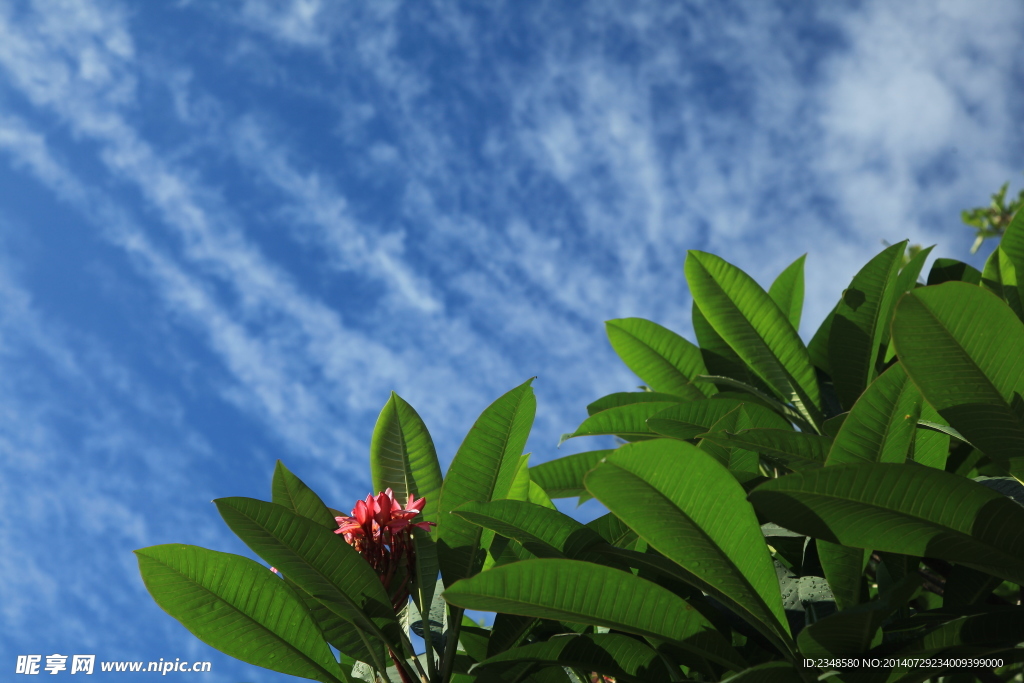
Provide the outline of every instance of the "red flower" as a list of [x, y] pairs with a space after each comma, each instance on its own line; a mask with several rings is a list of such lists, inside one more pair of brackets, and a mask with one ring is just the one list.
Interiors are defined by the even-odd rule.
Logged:
[[415, 547], [412, 541], [412, 528], [418, 528], [428, 531], [434, 522], [411, 522], [424, 508], [425, 498], [417, 499], [410, 493], [405, 509], [395, 500], [393, 490], [389, 488], [375, 497], [371, 494], [356, 503], [349, 517], [341, 516], [335, 518], [339, 526], [335, 533], [344, 536], [345, 541], [358, 550], [379, 575], [384, 586], [389, 590], [391, 581], [400, 569], [405, 570], [401, 583], [391, 596], [396, 611], [404, 605], [408, 598], [408, 583], [415, 569]]

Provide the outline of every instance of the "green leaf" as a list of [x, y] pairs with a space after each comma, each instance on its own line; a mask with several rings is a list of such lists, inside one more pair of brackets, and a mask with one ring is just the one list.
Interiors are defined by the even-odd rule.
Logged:
[[[404, 505], [410, 495], [424, 499], [423, 519], [436, 522], [442, 479], [441, 471], [432, 439], [423, 421], [414, 408], [393, 391], [379, 415], [371, 440], [370, 463], [374, 490], [379, 492], [390, 488], [394, 493], [395, 499]], [[417, 529], [413, 533], [413, 542], [417, 561], [410, 591], [420, 610], [429, 610], [433, 597], [439, 566], [435, 541], [429, 532]]]
[[[937, 432], [948, 436], [974, 448], [972, 444], [956, 430], [949, 426], [937, 421], [922, 420], [918, 421], [918, 426], [923, 430]], [[937, 419], [942, 420], [941, 415]]]
[[[383, 641], [370, 637], [350, 622], [342, 618], [304, 591], [286, 576], [280, 575], [285, 584], [297, 594], [322, 631], [327, 642], [342, 653], [343, 657], [348, 657], [362, 661], [385, 661], [385, 651]], [[375, 647], [375, 653], [368, 649], [368, 645]], [[342, 665], [344, 670], [346, 664], [343, 658]]]
[[158, 604], [203, 642], [239, 660], [285, 674], [331, 683], [348, 680], [334, 659], [322, 633], [297, 595], [265, 567], [247, 558], [192, 546], [176, 545], [155, 546], [134, 551], [147, 589]]
[[399, 628], [389, 597], [375, 572], [360, 554], [335, 533], [279, 505], [248, 498], [235, 497], [214, 500], [219, 512], [230, 528], [257, 554], [279, 570], [302, 589], [340, 616], [394, 647], [400, 641]]
[[1018, 317], [1024, 320], [1024, 276], [1024, 264], [1017, 265], [1001, 247], [997, 249], [1002, 297]]
[[1024, 211], [1018, 210], [1003, 234], [998, 249], [1002, 250], [1018, 268], [1024, 267]]
[[410, 493], [417, 498], [426, 498], [422, 518], [435, 522], [442, 482], [442, 474], [431, 437], [423, 421], [413, 407], [393, 392], [380, 413], [372, 436], [370, 450], [370, 463], [374, 489], [379, 492], [389, 488], [393, 490], [395, 499], [404, 504]]
[[736, 433], [724, 432], [711, 432], [699, 435], [703, 438], [725, 447], [742, 448], [758, 452], [779, 460], [793, 469], [801, 469], [821, 467], [824, 463], [832, 442], [830, 438], [810, 433], [776, 429], [747, 429]]
[[484, 561], [484, 548], [490, 545], [490, 534], [484, 535], [480, 527], [449, 513], [455, 508], [469, 501], [487, 501], [507, 497], [535, 415], [536, 403], [531, 386], [532, 379], [501, 396], [480, 415], [456, 454], [442, 488], [436, 537], [439, 543], [439, 560], [445, 585], [478, 572]]
[[893, 335], [901, 361], [914, 383], [948, 423], [988, 456], [1014, 476], [1024, 476], [1024, 421], [1014, 407], [1024, 390], [1024, 325], [1002, 301], [982, 288], [959, 282], [950, 282], [939, 286], [922, 288], [906, 295], [899, 302], [893, 324]]
[[480, 663], [474, 670], [481, 668], [497, 668], [508, 663], [525, 662], [547, 663], [564, 667], [574, 667], [613, 677], [618, 681], [637, 683], [647, 683], [651, 681], [670, 680], [669, 673], [657, 652], [647, 645], [629, 636], [608, 633], [555, 637], [545, 642], [535, 643], [511, 649]]
[[673, 402], [662, 402], [658, 401], [630, 404], [604, 410], [589, 417], [575, 431], [564, 438], [573, 438], [583, 436], [606, 435], [616, 435], [621, 437], [644, 436], [650, 436], [655, 434], [647, 424], [647, 419], [665, 409], [680, 404]]
[[973, 478], [973, 480], [1000, 494], [1006, 496], [1020, 505], [1024, 506], [1024, 484], [1012, 477], [995, 477], [979, 476]]
[[540, 621], [532, 617], [502, 613], [497, 613], [487, 643], [486, 655], [489, 658], [506, 651], [519, 645], [528, 637]]
[[334, 515], [314, 491], [295, 475], [288, 470], [279, 459], [276, 464], [272, 482], [272, 501], [302, 516], [312, 520], [332, 530], [337, 529], [338, 525]]
[[[887, 653], [912, 655], [918, 657], [927, 657], [942, 652], [952, 654], [958, 651], [964, 654], [964, 647], [997, 649], [1013, 647], [1019, 643], [1024, 632], [1024, 611], [1014, 607], [994, 607], [983, 613], [961, 617], [942, 624], [923, 635], [886, 648]], [[923, 621], [928, 618], [928, 612], [923, 612], [908, 621]]]
[[693, 401], [715, 392], [711, 387], [693, 386], [691, 382], [693, 377], [708, 373], [699, 348], [679, 335], [653, 322], [638, 318], [626, 318], [606, 321], [606, 333], [613, 348], [626, 365], [654, 391], [677, 395]]
[[913, 576], [908, 576], [874, 600], [839, 612], [809, 625], [800, 632], [797, 640], [802, 655], [806, 657], [822, 657], [852, 655], [861, 655], [869, 651], [871, 647], [881, 641], [880, 630], [884, 622], [897, 610], [905, 605], [920, 585], [920, 578]]
[[927, 258], [934, 247], [934, 245], [918, 251], [900, 271], [897, 281], [897, 293], [900, 294], [914, 289]]
[[994, 294], [1000, 298], [1004, 298], [1002, 283], [999, 265], [1000, 263], [1000, 251], [997, 247], [986, 260], [982, 273], [981, 286]]
[[793, 404], [809, 423], [820, 428], [821, 418], [820, 409], [821, 399], [814, 369], [806, 348], [787, 318], [767, 293], [747, 274], [714, 255], [690, 250], [684, 268], [694, 300], [715, 331], [758, 376], [784, 401]]
[[708, 431], [727, 414], [742, 406], [749, 417], [760, 425], [781, 429], [790, 429], [789, 423], [775, 413], [756, 404], [729, 398], [715, 398], [672, 405], [649, 417], [647, 423], [652, 430], [662, 435], [684, 440], [692, 439]]
[[529, 466], [529, 461], [530, 453], [520, 456], [519, 461], [512, 485], [506, 497], [511, 500], [524, 501], [528, 499], [530, 487]]
[[823, 434], [834, 439], [838, 433], [846, 419], [849, 415], [849, 411], [846, 411], [830, 418], [823, 423]]
[[808, 345], [808, 352], [814, 366], [820, 369], [831, 378], [832, 370], [829, 361], [829, 342], [832, 326], [839, 304], [836, 304], [816, 331]]
[[793, 474], [761, 484], [748, 497], [761, 515], [787, 528], [834, 543], [920, 557], [933, 557], [961, 563], [1015, 582], [1024, 582], [1024, 533], [1024, 508], [977, 483], [956, 475], [911, 463], [897, 464], [867, 463], [829, 467]]
[[[591, 403], [587, 407], [588, 415], [592, 416], [597, 413], [608, 409], [636, 403], [665, 402], [684, 402], [689, 400], [676, 395], [650, 391], [642, 391], [640, 392], [619, 392], [607, 395]], [[704, 398], [701, 395], [698, 399]]]
[[635, 550], [642, 552], [646, 550], [647, 546], [646, 542], [638, 538], [637, 534], [613, 514], [607, 513], [587, 523], [586, 526], [594, 530], [613, 547]]
[[583, 476], [602, 459], [608, 455], [613, 450], [597, 450], [584, 452], [567, 456], [534, 466], [530, 468], [531, 481], [535, 482], [552, 498], [565, 498], [578, 496], [584, 493]]
[[786, 315], [795, 331], [799, 330], [804, 297], [804, 265], [806, 253], [797, 259], [778, 276], [769, 288], [769, 295], [779, 308]]
[[793, 651], [771, 558], [753, 508], [746, 502], [744, 490], [728, 471], [710, 455], [687, 443], [667, 439], [624, 446], [586, 476], [585, 482], [589, 491], [651, 546], [692, 575], [690, 583], [719, 599], [763, 633], [784, 652]]
[[809, 429], [815, 429], [802, 414], [775, 398], [760, 391], [755, 387], [729, 377], [711, 376], [699, 376], [698, 381], [711, 383], [736, 389], [740, 392], [728, 392], [731, 396], [725, 396], [726, 392], [721, 392], [714, 398], [730, 398], [738, 394], [742, 397], [744, 392], [749, 396], [749, 400], [744, 396], [741, 400], [767, 408], [790, 421]]
[[838, 609], [844, 610], [860, 603], [867, 597], [863, 576], [871, 554], [870, 550], [843, 546], [817, 538], [815, 542], [818, 556], [824, 574], [832, 590]]
[[501, 500], [484, 503], [469, 502], [452, 512], [471, 522], [492, 530], [498, 534], [520, 542], [527, 550], [539, 557], [554, 557], [576, 559], [584, 559], [588, 554], [588, 549], [597, 544], [605, 545], [605, 541], [598, 533], [563, 513], [526, 502], [511, 500]]
[[961, 565], [954, 565], [945, 582], [943, 594], [943, 608], [963, 607], [984, 602], [996, 587], [1004, 583], [1001, 579], [984, 572]]
[[527, 616], [603, 626], [628, 633], [664, 640], [733, 669], [742, 667], [742, 659], [724, 639], [695, 609], [673, 593], [653, 583], [619, 570], [586, 562], [564, 559], [533, 559], [502, 566], [453, 584], [444, 594], [445, 600], [462, 608], [502, 612]]
[[950, 437], [941, 430], [923, 428], [922, 424], [941, 424], [942, 418], [938, 412], [926, 401], [922, 401], [920, 416], [915, 436], [915, 441], [913, 451], [913, 460], [918, 463], [944, 471], [950, 444]]
[[[760, 466], [760, 459], [757, 452], [736, 446], [723, 446], [703, 437], [697, 445], [699, 449], [708, 453], [728, 469], [742, 485], [761, 477]], [[747, 410], [747, 405], [740, 405], [717, 421], [710, 429], [709, 433], [736, 433], [753, 428], [762, 428], [772, 426], [777, 417], [768, 411], [752, 412]], [[771, 416], [770, 420], [762, 419], [766, 416]]]
[[836, 436], [828, 455], [826, 465], [849, 464], [859, 462], [904, 462], [914, 440], [923, 400], [920, 393], [909, 379], [901, 364], [896, 363], [873, 381], [854, 404]]
[[691, 322], [706, 366], [710, 375], [730, 377], [755, 387], [763, 393], [770, 394], [772, 390], [754, 373], [715, 330], [694, 301], [691, 308]]
[[928, 286], [941, 284], [947, 282], [960, 281], [974, 285], [980, 285], [982, 274], [976, 268], [958, 260], [946, 258], [939, 258], [934, 261], [927, 281]]
[[541, 487], [535, 482], [531, 480], [529, 486], [527, 501], [553, 510], [557, 509], [551, 499], [542, 487]]
[[906, 241], [887, 247], [860, 270], [844, 293], [835, 314], [829, 336], [828, 351], [832, 380], [843, 408], [849, 409], [865, 389], [878, 375], [880, 349], [887, 332], [897, 292], [898, 272], [906, 246]]

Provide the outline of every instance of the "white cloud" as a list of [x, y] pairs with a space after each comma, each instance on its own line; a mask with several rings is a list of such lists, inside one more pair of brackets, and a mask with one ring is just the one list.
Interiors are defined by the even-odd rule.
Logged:
[[315, 172], [302, 172], [289, 160], [285, 149], [268, 141], [266, 134], [256, 122], [249, 118], [235, 126], [235, 149], [242, 164], [281, 192], [287, 202], [282, 212], [289, 223], [309, 226], [316, 232], [311, 241], [319, 247], [326, 247], [334, 266], [342, 270], [358, 272], [377, 280], [392, 292], [391, 304], [399, 308], [409, 306], [426, 314], [440, 313], [443, 306], [427, 280], [413, 271], [409, 264], [403, 260], [404, 234], [394, 231], [387, 233], [375, 226], [358, 225], [350, 213], [348, 202], [333, 186], [331, 181]]
[[[984, 202], [985, 196], [1016, 172], [1006, 141], [1019, 138], [1018, 117], [1012, 106], [1014, 57], [1019, 51], [1024, 12], [1016, 2], [990, 2], [985, 8], [964, 2], [897, 3], [870, 2], [863, 11], [840, 18], [851, 47], [833, 58], [826, 69], [826, 87], [820, 91], [824, 148], [814, 161], [834, 179], [835, 193], [858, 232], [893, 240], [908, 235], [919, 241], [932, 241], [944, 234], [925, 221], [934, 217], [921, 209], [926, 206], [950, 215], [955, 225], [958, 209]], [[951, 250], [970, 244], [970, 232], [963, 228], [959, 244], [942, 245]]]

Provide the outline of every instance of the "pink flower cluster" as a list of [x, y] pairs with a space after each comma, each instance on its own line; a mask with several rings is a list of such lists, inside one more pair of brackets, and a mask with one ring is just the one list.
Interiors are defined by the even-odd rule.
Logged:
[[[344, 535], [344, 540], [358, 550], [379, 575], [384, 586], [390, 592], [393, 605], [396, 610], [402, 607], [408, 599], [408, 584], [415, 571], [415, 547], [412, 540], [412, 528], [418, 528], [428, 531], [434, 522], [411, 522], [424, 508], [425, 498], [416, 499], [411, 493], [404, 509], [395, 499], [391, 488], [375, 496], [369, 494], [365, 500], [358, 500], [349, 517], [341, 516], [335, 517], [339, 527], [334, 533]], [[402, 568], [406, 570], [399, 586], [393, 590], [390, 584], [398, 571]]]

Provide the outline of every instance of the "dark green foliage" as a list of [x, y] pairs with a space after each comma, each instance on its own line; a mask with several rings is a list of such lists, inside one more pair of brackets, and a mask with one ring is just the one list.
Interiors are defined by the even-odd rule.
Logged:
[[[480, 415], [443, 479], [429, 434], [413, 408], [392, 394], [373, 434], [370, 463], [375, 488], [427, 497], [423, 518], [438, 525], [430, 533], [417, 528], [409, 604], [395, 611], [374, 569], [335, 530], [334, 514], [310, 488], [278, 462], [271, 503], [233, 497], [216, 501], [225, 521], [254, 551], [285, 574], [280, 578], [247, 559], [187, 546], [161, 546], [137, 551], [142, 576], [155, 600], [201, 639], [235, 657], [285, 673], [323, 681], [533, 682], [582, 683], [600, 675], [634, 683], [670, 681], [925, 681], [966, 674], [944, 657], [996, 656], [1009, 666], [985, 672], [986, 681], [1010, 681], [1024, 658], [1024, 613], [1018, 603], [1024, 574], [1024, 312], [1024, 218], [1017, 216], [982, 273], [950, 258], [935, 261], [924, 285], [917, 283], [929, 249], [904, 257], [905, 243], [888, 247], [861, 269], [808, 346], [800, 338], [804, 257], [798, 258], [766, 291], [739, 269], [712, 254], [691, 251], [684, 267], [694, 299], [695, 344], [652, 322], [628, 317], [607, 322], [609, 342], [649, 390], [612, 393], [587, 406], [588, 417], [566, 439], [610, 434], [626, 442], [620, 448], [587, 451], [530, 467], [524, 452], [535, 404], [529, 381], [503, 395]], [[806, 659], [940, 657], [937, 666], [831, 671]], [[585, 525], [554, 509], [550, 498], [578, 497], [598, 499], [611, 512]], [[492, 629], [465, 618], [465, 608], [497, 612]], [[409, 633], [425, 639], [424, 653], [413, 653]]]

